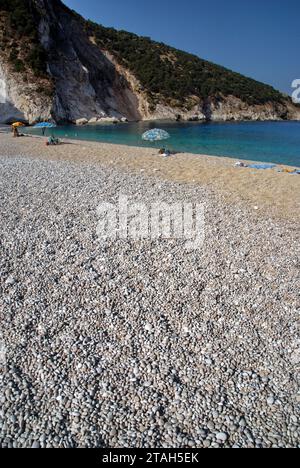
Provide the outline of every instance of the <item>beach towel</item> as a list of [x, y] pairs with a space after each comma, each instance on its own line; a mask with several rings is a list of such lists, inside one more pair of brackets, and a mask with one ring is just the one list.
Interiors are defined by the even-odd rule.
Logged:
[[273, 168], [277, 166], [274, 164], [253, 164], [249, 165], [249, 168], [261, 170], [273, 169]]
[[300, 174], [300, 170], [294, 169], [290, 169], [284, 168], [286, 169], [279, 169], [278, 172], [283, 173], [291, 174], [293, 175], [297, 174], [298, 175]]

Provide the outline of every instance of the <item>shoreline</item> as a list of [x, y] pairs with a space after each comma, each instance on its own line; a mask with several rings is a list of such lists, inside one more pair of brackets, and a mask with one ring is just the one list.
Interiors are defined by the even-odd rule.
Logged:
[[[243, 156], [233, 156], [229, 154], [225, 155], [217, 154], [207, 154], [199, 152], [191, 152], [183, 150], [175, 151], [175, 155], [180, 155], [185, 154], [201, 157], [227, 159], [235, 161], [241, 161], [247, 164], [272, 164], [277, 167], [291, 169], [300, 170], [300, 165], [296, 164], [282, 162], [282, 163], [272, 160], [263, 161], [265, 160], [247, 158]], [[126, 143], [113, 143], [108, 141], [104, 141], [80, 138], [80, 137], [75, 138], [75, 139], [66, 135], [53, 135], [55, 136], [65, 143], [69, 142], [74, 143], [91, 144], [123, 146], [131, 148], [148, 149], [157, 150], [158, 148], [154, 146], [153, 147]], [[196, 122], [192, 121], [182, 122], [180, 123], [199, 124], [238, 124], [242, 123], [249, 124], [256, 124], [260, 122], [256, 121], [231, 121], [222, 121]], [[91, 128], [95, 126], [101, 126], [105, 127], [112, 124], [102, 123], [104, 124], [88, 124], [81, 126], [74, 124], [69, 124], [76, 129], [86, 127]], [[299, 123], [300, 121], [296, 120], [267, 120], [260, 123], [292, 123]], [[32, 133], [25, 133], [25, 137], [40, 138], [47, 138], [51, 135], [39, 135]], [[10, 129], [11, 127], [5, 124], [0, 124], [0, 133], [10, 133]], [[170, 120], [160, 120], [159, 122], [173, 122]], [[117, 125], [124, 125], [126, 124], [121, 122]], [[23, 127], [30, 130], [32, 127]], [[1, 131], [6, 128], [7, 132]], [[134, 123], [132, 122], [126, 122], [127, 124]], [[137, 122], [146, 122], [142, 120]], [[60, 128], [59, 124], [56, 128]]]
[[[250, 163], [263, 164], [273, 164], [279, 167], [293, 168], [299, 170], [300, 168], [300, 161], [292, 162], [280, 161], [280, 158], [276, 159], [279, 156], [273, 155], [275, 159], [260, 159], [258, 155], [254, 155], [255, 159], [248, 158], [247, 155], [240, 154], [235, 156], [228, 151], [227, 154], [211, 154], [207, 154], [195, 149], [182, 149], [178, 148], [177, 154], [191, 154], [199, 156], [208, 156], [238, 160]], [[90, 129], [94, 127], [116, 127], [137, 123], [141, 123], [150, 122], [159, 124], [160, 123], [171, 123], [175, 124], [179, 122], [166, 119], [162, 120], [147, 120], [120, 122], [117, 125], [105, 123], [94, 123], [82, 125], [77, 125], [74, 123], [57, 125], [57, 129], [63, 129], [67, 131], [68, 126], [74, 131], [84, 128]], [[300, 125], [300, 121], [296, 120], [277, 120], [251, 121], [247, 120], [235, 121], [230, 120], [226, 121], [220, 121], [209, 121], [205, 122], [201, 121], [183, 121], [178, 123], [193, 125], [228, 125], [251, 124], [255, 125], [260, 123], [279, 124], [285, 123], [288, 124], [292, 123]], [[84, 135], [81, 138], [80, 133], [75, 138], [66, 134], [59, 135], [54, 135], [63, 140], [66, 140], [74, 142], [80, 142], [104, 144], [115, 144], [119, 146], [125, 146], [141, 148], [151, 148], [150, 146], [139, 144], [138, 142], [130, 143], [103, 141], [95, 139], [85, 139]], [[33, 126], [27, 126], [29, 127], [24, 127], [25, 135], [33, 137], [43, 137], [42, 135], [31, 133]], [[2, 124], [0, 124], [0, 133], [7, 133], [2, 131], [6, 127], [8, 134], [10, 131], [10, 126]], [[176, 144], [173, 149], [176, 151]], [[50, 136], [50, 134], [45, 136], [46, 137]]]
[[[185, 155], [206, 158], [221, 159], [228, 160], [233, 163], [240, 161], [244, 162], [246, 164], [272, 164], [279, 168], [293, 168], [300, 171], [300, 166], [286, 164], [282, 164], [271, 161], [272, 162], [268, 162], [261, 160], [257, 160], [245, 159], [237, 157], [220, 155], [212, 155], [201, 153], [193, 153], [182, 151], [178, 151], [170, 157]], [[124, 143], [123, 144], [107, 142], [96, 140], [88, 140], [79, 138], [75, 139], [68, 137], [64, 136], [64, 137], [57, 136], [62, 143], [66, 144], [69, 142], [73, 144], [81, 143], [86, 145], [90, 144], [94, 144], [114, 146], [119, 147], [143, 149], [147, 150], [158, 151], [158, 148], [153, 146], [153, 147], [133, 145]], [[26, 133], [25, 136], [32, 138], [49, 138], [50, 135], [45, 135], [45, 136]]]
[[[207, 155], [214, 157], [227, 158], [256, 163], [272, 164], [292, 168], [299, 168], [300, 161], [294, 153], [286, 153], [283, 146], [280, 153], [276, 153], [275, 149], [262, 155], [258, 149], [251, 152], [247, 151], [247, 137], [245, 142], [240, 144], [239, 150], [227, 146], [222, 144], [211, 148], [186, 144], [181, 141], [176, 143], [171, 141], [169, 143], [170, 148], [179, 154], [193, 154], [199, 156]], [[57, 135], [54, 129], [54, 136], [64, 139], [67, 138], [68, 140], [77, 141], [123, 145], [125, 146], [143, 148], [149, 148], [148, 144], [143, 144], [138, 138], [131, 141], [127, 141], [122, 138], [117, 141], [113, 141], [109, 138], [105, 142], [105, 138], [101, 142], [93, 132], [93, 128], [115, 127], [114, 125], [100, 124], [89, 124], [82, 126], [78, 126], [74, 125], [57, 126]], [[160, 124], [167, 123], [177, 125], [182, 124], [184, 129], [186, 124], [190, 128], [201, 126], [209, 127], [211, 125], [216, 127], [220, 126], [226, 129], [235, 125], [245, 125], [246, 130], [250, 124], [254, 125], [265, 124], [274, 124], [276, 123], [280, 125], [284, 122], [289, 125], [292, 121], [264, 121], [260, 122], [254, 121], [224, 121], [202, 122], [184, 122], [178, 123], [167, 120], [151, 121], [159, 128]], [[117, 129], [122, 130], [124, 125], [129, 125], [135, 122], [128, 122], [127, 124], [123, 123], [116, 125]], [[40, 136], [42, 135], [31, 133], [31, 128], [27, 127], [26, 134], [33, 136]], [[296, 126], [299, 121], [293, 121]], [[230, 142], [230, 135], [227, 137]], [[264, 147], [261, 147], [262, 151], [264, 151]], [[254, 138], [258, 137], [255, 133]], [[243, 147], [245, 143], [245, 152]], [[134, 131], [138, 132], [138, 128]], [[166, 142], [167, 147], [169, 142]], [[83, 135], [81, 131], [83, 128]], [[206, 151], [209, 151], [208, 155]]]
[[[271, 164], [281, 169], [288, 168], [288, 169], [293, 168], [296, 170], [300, 170], [300, 166], [279, 163], [260, 160], [243, 159], [238, 157], [218, 155], [212, 155], [201, 153], [192, 153], [181, 151], [179, 151], [172, 155], [171, 154], [171, 158], [175, 156], [186, 155], [196, 157], [226, 160], [234, 164], [242, 159], [245, 164]], [[140, 146], [127, 144], [125, 143], [121, 144], [101, 141], [95, 140], [87, 140], [79, 138], [75, 139], [68, 137], [58, 137], [63, 144], [81, 144], [90, 145], [88, 144], [105, 145], [115, 147], [134, 148], [142, 150], [147, 150], [156, 151], [156, 156], [157, 154], [158, 148], [153, 146], [154, 147]], [[45, 135], [45, 136], [28, 133], [23, 135], [26, 137], [41, 139], [49, 138], [49, 135]], [[216, 123], [240, 123], [238, 122], [213, 122]], [[253, 169], [248, 167], [249, 170]], [[1, 131], [1, 125], [0, 128]]]
[[[229, 203], [243, 203], [256, 213], [260, 212], [270, 216], [299, 219], [300, 193], [300, 178], [295, 175], [277, 172], [276, 168], [291, 167], [277, 164], [275, 169], [259, 170], [248, 168], [238, 168], [234, 166], [239, 158], [205, 155], [198, 155], [190, 153], [179, 153], [168, 158], [163, 158], [157, 154], [158, 149], [125, 145], [121, 145], [83, 140], [61, 139], [62, 144], [58, 146], [45, 147], [46, 136], [28, 135], [19, 139], [12, 138], [10, 134], [0, 133], [0, 147], [6, 147], [7, 156], [22, 156], [42, 159], [61, 160], [90, 164], [96, 164], [142, 174], [148, 176], [180, 183], [204, 186], [219, 194]], [[244, 161], [250, 163], [254, 161]]]

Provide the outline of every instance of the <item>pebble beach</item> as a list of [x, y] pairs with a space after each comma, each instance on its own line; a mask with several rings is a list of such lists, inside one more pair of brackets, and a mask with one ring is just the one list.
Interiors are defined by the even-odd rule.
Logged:
[[[235, 160], [185, 154], [163, 159], [150, 149], [93, 143], [66, 141], [58, 147], [45, 147], [45, 139], [28, 137], [13, 139], [10, 134], [0, 133], [0, 385], [0, 446], [38, 448], [103, 447], [182, 448], [300, 448], [299, 410], [300, 406], [299, 270], [300, 186], [299, 175], [234, 167]], [[202, 249], [186, 252], [182, 240], [121, 240], [101, 242], [97, 235], [97, 207], [102, 200], [117, 204], [120, 193], [150, 205], [153, 200], [201, 203], [205, 205], [205, 241]]]

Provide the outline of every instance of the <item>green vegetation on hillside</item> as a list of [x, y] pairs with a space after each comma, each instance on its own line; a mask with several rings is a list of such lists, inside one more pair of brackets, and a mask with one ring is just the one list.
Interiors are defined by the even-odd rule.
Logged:
[[0, 34], [0, 47], [4, 50], [9, 50], [9, 60], [14, 66], [15, 72], [24, 72], [27, 68], [31, 69], [36, 76], [41, 77], [46, 76], [46, 67], [47, 59], [45, 51], [40, 44], [38, 33], [38, 19], [31, 0], [0, 0], [1, 27]]
[[114, 54], [120, 63], [129, 69], [139, 80], [144, 89], [148, 92], [154, 103], [164, 98], [166, 102], [185, 106], [193, 95], [198, 98], [217, 97], [221, 95], [233, 95], [250, 104], [262, 104], [268, 102], [282, 102], [283, 95], [271, 87], [209, 62], [190, 54], [153, 41], [149, 38], [139, 36], [126, 32], [100, 26], [87, 20], [84, 24], [85, 29], [89, 35], [93, 36], [99, 46]]
[[[218, 100], [225, 96], [234, 95], [249, 104], [281, 103], [287, 100], [282, 94], [271, 87], [190, 54], [168, 46], [162, 43], [157, 43], [146, 37], [140, 37], [134, 34], [105, 27], [84, 19], [57, 0], [52, 0], [54, 10], [67, 15], [70, 20], [76, 20], [80, 22], [84, 31], [93, 39], [100, 48], [108, 51], [114, 55], [120, 64], [127, 68], [139, 81], [153, 108], [158, 103], [190, 109], [201, 99], [212, 98]], [[37, 77], [44, 77], [50, 79], [47, 75], [47, 55], [39, 40], [38, 26], [40, 19], [34, 0], [0, 0], [0, 49], [4, 50], [15, 71], [22, 73], [30, 69]]]

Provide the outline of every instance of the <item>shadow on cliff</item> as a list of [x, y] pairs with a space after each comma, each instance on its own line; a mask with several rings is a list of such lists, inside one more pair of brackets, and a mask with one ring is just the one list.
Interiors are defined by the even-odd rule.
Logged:
[[19, 109], [10, 101], [6, 101], [5, 103], [0, 103], [0, 123], [3, 124], [11, 125], [13, 123], [17, 121], [24, 122], [22, 123], [27, 124], [28, 122], [23, 112]]
[[139, 120], [141, 116], [138, 110], [138, 100], [126, 78], [118, 72], [115, 65], [107, 58], [104, 52], [93, 42], [93, 38], [89, 37], [79, 19], [61, 4], [57, 2], [54, 9], [51, 3], [45, 3], [45, 13], [41, 27], [41, 41], [48, 54], [48, 69], [55, 83], [56, 94], [52, 110], [54, 118], [58, 120], [74, 121], [81, 118], [91, 118], [106, 115], [117, 117], [125, 116], [130, 120]]

